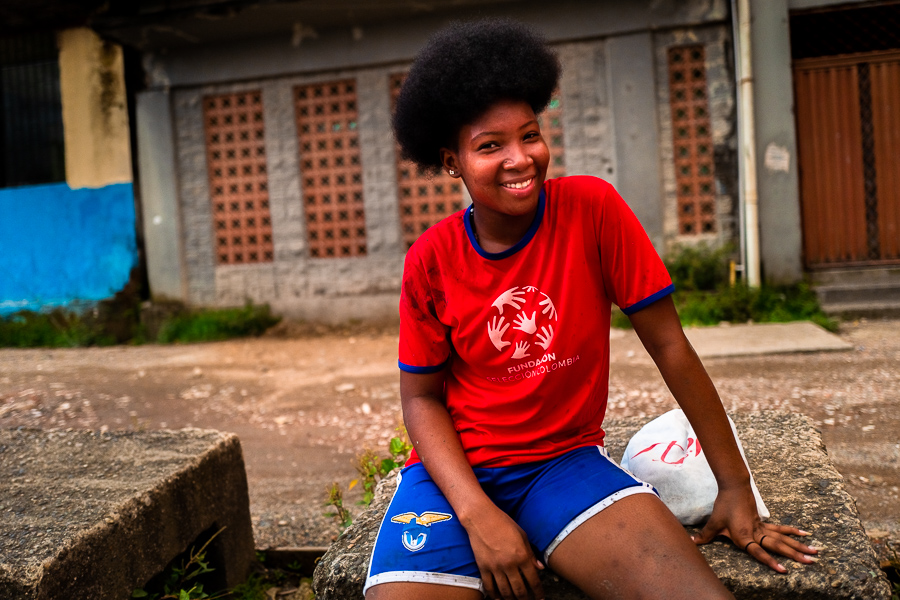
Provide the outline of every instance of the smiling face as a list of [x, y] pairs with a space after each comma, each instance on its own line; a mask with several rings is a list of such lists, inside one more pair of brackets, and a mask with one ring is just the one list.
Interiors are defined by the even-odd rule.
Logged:
[[549, 150], [542, 137], [537, 118], [529, 105], [521, 101], [500, 101], [473, 122], [460, 128], [457, 150], [441, 149], [441, 155], [445, 169], [462, 178], [475, 204], [477, 220], [478, 213], [493, 220], [504, 217], [525, 218], [529, 225], [537, 207], [540, 190], [545, 178], [549, 161]]

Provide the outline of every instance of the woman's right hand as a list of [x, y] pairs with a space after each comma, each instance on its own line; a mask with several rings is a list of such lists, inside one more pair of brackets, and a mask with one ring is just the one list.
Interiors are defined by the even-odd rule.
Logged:
[[543, 600], [544, 596], [538, 573], [544, 566], [534, 555], [526, 535], [514, 520], [491, 503], [464, 522], [488, 598], [508, 600]]

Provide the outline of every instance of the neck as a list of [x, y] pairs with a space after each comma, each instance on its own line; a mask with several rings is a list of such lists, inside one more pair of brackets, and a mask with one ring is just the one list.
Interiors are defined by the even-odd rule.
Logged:
[[515, 245], [524, 238], [535, 218], [537, 208], [524, 215], [511, 216], [496, 212], [480, 206], [476, 203], [473, 207], [472, 214], [472, 225], [476, 239], [483, 250], [490, 253], [498, 253], [507, 250]]

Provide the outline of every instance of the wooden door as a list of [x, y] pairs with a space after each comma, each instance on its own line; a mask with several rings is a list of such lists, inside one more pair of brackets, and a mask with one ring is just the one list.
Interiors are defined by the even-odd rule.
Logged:
[[805, 262], [808, 268], [861, 264], [900, 263], [900, 52], [893, 51], [850, 56], [807, 59], [794, 62], [794, 76]]

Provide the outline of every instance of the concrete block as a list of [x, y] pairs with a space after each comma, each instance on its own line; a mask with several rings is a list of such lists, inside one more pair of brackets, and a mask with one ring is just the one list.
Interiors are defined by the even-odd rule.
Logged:
[[247, 482], [239, 439], [235, 435], [207, 430], [101, 433], [78, 431], [15, 430], [0, 430], [0, 469], [4, 483], [0, 488], [0, 600], [103, 599], [125, 599], [163, 569], [175, 557], [194, 543], [204, 530], [226, 528], [208, 548], [221, 581], [229, 587], [244, 581], [255, 556], [250, 518]]
[[[807, 417], [794, 414], [765, 413], [745, 415], [732, 415], [760, 492], [772, 514], [770, 521], [799, 527], [813, 533], [806, 541], [821, 549], [817, 564], [801, 566], [785, 559], [781, 562], [790, 570], [788, 574], [780, 575], [759, 564], [728, 541], [717, 541], [701, 547], [702, 553], [725, 585], [740, 599], [867, 599], [890, 599], [889, 587], [860, 521], [854, 500], [844, 489], [842, 477], [831, 464], [820, 435]], [[319, 563], [313, 577], [318, 600], [360, 598], [377, 531], [396, 484], [396, 477], [392, 476], [380, 484], [372, 505], [331, 547]], [[629, 439], [648, 419], [629, 418], [606, 421], [607, 446], [612, 456], [619, 460]], [[541, 575], [547, 600], [581, 600], [586, 596], [548, 570]]]

